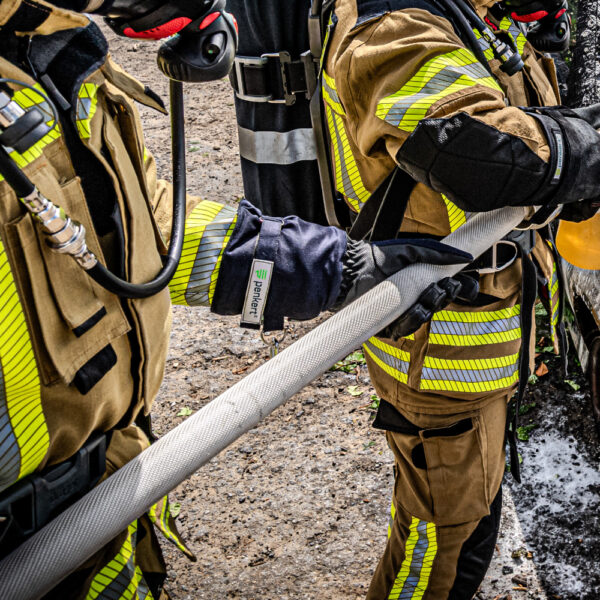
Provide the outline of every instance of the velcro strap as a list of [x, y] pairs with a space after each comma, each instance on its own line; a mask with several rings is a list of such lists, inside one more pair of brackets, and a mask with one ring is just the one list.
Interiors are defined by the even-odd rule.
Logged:
[[267, 53], [257, 57], [236, 56], [230, 76], [230, 80], [238, 98], [252, 102], [266, 102], [290, 105], [295, 103], [297, 95], [304, 94], [307, 98], [311, 97], [316, 85], [316, 78], [313, 63], [308, 53], [304, 53], [300, 60], [292, 61], [289, 52], [283, 51], [278, 53]]
[[[282, 219], [263, 216], [261, 227], [253, 259], [240, 325], [249, 328], [259, 328], [261, 324], [266, 307], [279, 244], [279, 239], [284, 222]], [[283, 328], [283, 316], [268, 313], [265, 317], [265, 330], [278, 330]]]

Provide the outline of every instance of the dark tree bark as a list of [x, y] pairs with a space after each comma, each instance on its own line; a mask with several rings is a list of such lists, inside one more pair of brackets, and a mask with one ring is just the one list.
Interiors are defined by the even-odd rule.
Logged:
[[585, 106], [600, 102], [600, 0], [577, 0], [577, 20], [576, 41], [569, 80], [567, 104], [572, 107]]

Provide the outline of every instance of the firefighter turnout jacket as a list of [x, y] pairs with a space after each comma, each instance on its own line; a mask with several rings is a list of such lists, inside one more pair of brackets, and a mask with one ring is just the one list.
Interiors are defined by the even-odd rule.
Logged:
[[[548, 140], [538, 121], [520, 107], [561, 104], [552, 60], [533, 49], [519, 26], [506, 15], [489, 9], [493, 2], [474, 0], [473, 6], [498, 37], [520, 52], [525, 68], [511, 76], [503, 72], [486, 39], [474, 31], [488, 65], [480, 63], [441, 2], [414, 0], [337, 0], [329, 25], [323, 65], [322, 88], [336, 188], [353, 211], [360, 212], [376, 188], [398, 164], [417, 181], [409, 197], [400, 232], [441, 237], [461, 227], [473, 213], [510, 205], [529, 205], [550, 159]], [[523, 309], [522, 259], [480, 270], [480, 295], [475, 305], [453, 304], [439, 312], [413, 335], [396, 341], [375, 336], [363, 346], [371, 377], [382, 403], [375, 426], [385, 429], [396, 460], [396, 479], [387, 546], [371, 584], [368, 599], [469, 600], [476, 592], [491, 558], [499, 521], [500, 485], [505, 468], [504, 451], [506, 407], [519, 378], [519, 357], [532, 341], [530, 331], [523, 341], [522, 318], [531, 320], [532, 304]], [[550, 242], [538, 235], [533, 253], [546, 283], [543, 293], [549, 302], [555, 341], [559, 307], [558, 280]], [[525, 261], [532, 245], [519, 252]]]

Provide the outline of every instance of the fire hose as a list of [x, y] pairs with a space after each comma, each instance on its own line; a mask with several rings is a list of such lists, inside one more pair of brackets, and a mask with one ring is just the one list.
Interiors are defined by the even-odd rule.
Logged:
[[[0, 588], [4, 600], [35, 600], [55, 586], [101, 547], [106, 544], [157, 501], [282, 404], [307, 384], [410, 308], [430, 282], [455, 274], [462, 266], [436, 266], [419, 264], [411, 266], [397, 273], [330, 318], [246, 377], [167, 434], [70, 507], [0, 562]], [[442, 241], [472, 254], [476, 257], [516, 227], [524, 218], [525, 208], [505, 208], [476, 215]]]

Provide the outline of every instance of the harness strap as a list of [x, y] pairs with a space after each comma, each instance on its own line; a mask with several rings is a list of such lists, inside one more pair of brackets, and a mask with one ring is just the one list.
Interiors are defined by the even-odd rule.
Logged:
[[294, 105], [298, 96], [303, 95], [308, 99], [312, 98], [317, 86], [316, 66], [309, 50], [300, 56], [300, 60], [292, 60], [290, 53], [286, 51], [271, 53], [265, 53], [258, 57], [236, 56], [234, 60], [234, 67], [230, 74], [230, 80], [237, 97], [248, 102]]

